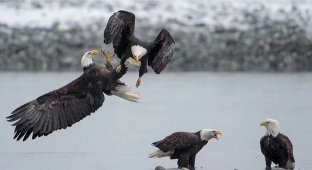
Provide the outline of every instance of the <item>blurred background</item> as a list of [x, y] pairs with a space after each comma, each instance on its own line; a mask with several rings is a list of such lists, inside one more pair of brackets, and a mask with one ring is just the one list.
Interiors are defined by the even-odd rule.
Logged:
[[[169, 168], [177, 167], [176, 161], [167, 159], [148, 159], [147, 154], [155, 150], [151, 143], [159, 140], [176, 131], [196, 132], [204, 128], [219, 128], [224, 134], [219, 141], [213, 140], [198, 154], [196, 165], [201, 170], [213, 169], [218, 170], [263, 170], [265, 166], [264, 158], [260, 150], [259, 142], [266, 130], [258, 124], [268, 118], [274, 118], [280, 121], [283, 133], [287, 135], [293, 143], [297, 169], [304, 170], [312, 169], [312, 128], [311, 121], [312, 100], [312, 73], [312, 0], [151, 0], [147, 1], [141, 0], [0, 0], [0, 166], [0, 170], [15, 170], [19, 169], [34, 170], [50, 169], [57, 170], [152, 170], [159, 165]], [[50, 91], [58, 88], [77, 78], [82, 73], [80, 62], [83, 53], [91, 49], [105, 49], [112, 53], [112, 47], [103, 45], [103, 31], [110, 16], [118, 10], [127, 10], [136, 14], [135, 33], [143, 40], [150, 41], [154, 39], [162, 28], [168, 29], [176, 43], [174, 56], [163, 73], [155, 75], [150, 67], [148, 73], [144, 75], [141, 86], [135, 89], [142, 97], [141, 103], [132, 103], [113, 96], [107, 96], [102, 107], [95, 113], [69, 128], [55, 132], [48, 136], [24, 142], [13, 141], [14, 128], [6, 121], [6, 117], [16, 108]], [[130, 67], [130, 71], [121, 79], [133, 87], [138, 76], [136, 67]], [[95, 57], [96, 63], [104, 64], [104, 57]]]
[[9, 0], [0, 0], [0, 7], [1, 12], [0, 19], [0, 70], [29, 71], [44, 71], [79, 70], [79, 59], [83, 52], [91, 48], [106, 48], [103, 43], [103, 31], [110, 16], [120, 9], [132, 11], [136, 16], [136, 22], [135, 33], [144, 40], [150, 41], [154, 39], [162, 28], [166, 28], [173, 36], [176, 42], [175, 54], [172, 61], [166, 70], [181, 71], [271, 71], [287, 72], [308, 71], [312, 70], [312, 26], [311, 15], [312, 1], [306, 0], [263, 0], [259, 1], [247, 0], [239, 0], [235, 1], [227, 0], [198, 0], [194, 1], [188, 0], [177, 1], [155, 0], [146, 1], [142, 0], [116, 0], [112, 1], [98, 0]]

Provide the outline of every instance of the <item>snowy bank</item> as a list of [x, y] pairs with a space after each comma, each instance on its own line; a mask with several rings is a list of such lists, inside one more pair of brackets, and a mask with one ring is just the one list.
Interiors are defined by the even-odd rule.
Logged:
[[7, 12], [0, 14], [0, 70], [78, 70], [80, 58], [84, 51], [93, 48], [112, 49], [103, 45], [103, 31], [110, 15], [115, 11], [123, 9], [136, 13], [136, 32], [142, 39], [151, 40], [156, 37], [161, 28], [167, 28], [176, 40], [175, 54], [171, 63], [167, 69], [177, 71], [201, 70], [223, 71], [312, 71], [312, 51], [311, 10], [312, 2], [296, 1], [265, 0], [255, 3], [250, 0], [241, 0], [234, 2], [227, 0], [218, 1], [212, 0], [208, 2], [204, 0], [193, 1], [188, 0], [168, 2], [164, 0], [158, 1], [120, 0], [112, 1], [96, 0], [86, 1], [82, 0], [74, 1], [61, 0], [57, 1], [19, 0], [0, 2], [0, 10]]

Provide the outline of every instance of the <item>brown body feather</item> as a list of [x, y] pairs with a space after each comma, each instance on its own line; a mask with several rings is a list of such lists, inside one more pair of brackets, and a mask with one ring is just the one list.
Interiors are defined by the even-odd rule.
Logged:
[[293, 146], [291, 142], [288, 137], [281, 133], [274, 137], [270, 135], [263, 136], [260, 141], [260, 145], [261, 149], [262, 152], [265, 157], [266, 163], [266, 167], [269, 168], [271, 167], [271, 162], [278, 164], [281, 168], [292, 169], [294, 165], [295, 161], [293, 153]]
[[103, 92], [109, 95], [119, 85], [124, 85], [118, 79], [127, 72], [127, 68], [123, 67], [121, 71], [117, 73], [109, 67], [105, 68], [92, 63], [89, 67], [84, 69], [84, 73], [74, 81], [58, 89], [43, 95], [32, 101], [27, 103], [13, 111], [10, 116], [7, 117], [9, 122], [15, 122], [12, 126], [16, 126], [14, 139], [19, 140], [21, 139], [26, 140], [32, 133], [32, 139], [39, 137], [48, 135], [54, 131], [61, 129], [65, 129], [71, 126], [97, 110], [104, 103], [104, 96]]
[[207, 143], [207, 141], [204, 141], [200, 139], [200, 132], [193, 133], [187, 132], [175, 132], [162, 140], [153, 143], [151, 144], [158, 148], [163, 152], [170, 153], [170, 159], [178, 159], [177, 163], [179, 168], [185, 167], [193, 169], [195, 168], [195, 163], [196, 155]]

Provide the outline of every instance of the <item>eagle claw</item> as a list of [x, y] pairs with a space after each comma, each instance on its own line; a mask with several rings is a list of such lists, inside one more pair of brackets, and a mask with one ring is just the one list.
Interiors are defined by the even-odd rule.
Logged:
[[136, 82], [136, 87], [138, 88], [140, 86], [141, 82], [141, 78], [138, 78]]
[[120, 65], [116, 67], [116, 71], [118, 74], [121, 70], [121, 65]]
[[106, 60], [106, 61], [110, 61], [110, 60], [113, 55], [110, 55], [106, 53], [106, 51], [101, 49], [101, 51], [104, 56]]

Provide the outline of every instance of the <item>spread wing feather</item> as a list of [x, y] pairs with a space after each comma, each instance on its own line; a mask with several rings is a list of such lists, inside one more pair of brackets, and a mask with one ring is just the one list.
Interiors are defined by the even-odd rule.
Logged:
[[90, 87], [90, 82], [87, 83], [84, 81], [85, 77], [85, 73], [82, 76], [65, 86], [57, 90], [53, 91], [41, 96], [34, 100], [25, 104], [13, 111], [11, 115], [7, 117], [8, 121], [15, 122], [12, 126], [16, 126], [14, 139], [19, 140], [22, 138], [25, 140], [32, 134], [33, 134], [32, 138], [35, 139], [36, 137], [45, 136], [57, 130], [61, 129], [65, 129], [75, 123], [79, 121], [97, 110], [101, 106], [104, 101], [104, 96], [100, 88], [95, 85], [95, 86]]
[[169, 33], [166, 29], [162, 29], [161, 31], [156, 38], [153, 43], [153, 48], [152, 48], [148, 58], [148, 62], [149, 66], [151, 66], [154, 71], [158, 74], [162, 71], [164, 70], [164, 69], [171, 59], [173, 55], [174, 51], [174, 47], [175, 43], [173, 39]]
[[129, 38], [134, 34], [135, 19], [135, 15], [132, 13], [125, 11], [118, 11], [113, 14], [109, 19], [106, 27], [104, 31], [104, 43], [107, 44], [113, 43], [114, 51], [120, 59], [126, 48], [129, 42]]
[[194, 134], [186, 132], [178, 132], [174, 133], [162, 140], [157, 142], [153, 142], [155, 143], [151, 144], [157, 147], [164, 152], [171, 151], [177, 149], [183, 149], [188, 147], [194, 144], [198, 141], [198, 137]]

